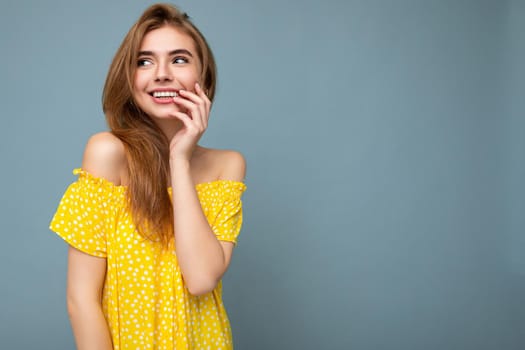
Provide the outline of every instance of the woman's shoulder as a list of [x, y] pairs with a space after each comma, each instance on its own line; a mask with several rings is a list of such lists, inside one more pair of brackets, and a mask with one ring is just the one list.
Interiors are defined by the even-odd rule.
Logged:
[[99, 132], [90, 137], [85, 147], [82, 164], [83, 169], [94, 176], [103, 178], [117, 185], [121, 185], [122, 175], [126, 167], [126, 156], [124, 144], [116, 136], [109, 132]]
[[227, 149], [219, 149], [207, 148], [199, 146], [196, 153], [198, 161], [201, 165], [200, 168], [206, 168], [208, 173], [212, 173], [215, 180], [223, 180], [244, 181], [246, 170], [246, 161], [244, 155], [238, 151]]

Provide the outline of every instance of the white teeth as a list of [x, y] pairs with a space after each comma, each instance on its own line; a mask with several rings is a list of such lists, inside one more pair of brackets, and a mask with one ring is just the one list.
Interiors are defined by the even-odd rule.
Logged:
[[155, 98], [170, 97], [176, 97], [177, 95], [177, 93], [173, 91], [156, 91], [152, 93]]

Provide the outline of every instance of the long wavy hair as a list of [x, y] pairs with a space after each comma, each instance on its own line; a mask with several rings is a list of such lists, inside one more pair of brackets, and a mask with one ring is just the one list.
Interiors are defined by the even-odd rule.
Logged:
[[132, 95], [134, 78], [137, 67], [138, 54], [143, 38], [148, 32], [166, 26], [171, 26], [190, 36], [193, 40], [202, 69], [199, 82], [212, 102], [215, 94], [217, 74], [216, 66], [212, 51], [203, 35], [191, 21], [188, 15], [171, 4], [155, 4], [146, 9], [139, 19], [130, 29], [116, 53], [110, 66], [103, 92], [102, 103], [108, 126], [113, 134], [121, 140], [125, 146], [129, 179], [127, 190], [128, 204], [137, 230], [145, 238], [168, 245], [173, 236], [173, 216], [172, 205], [167, 188], [169, 176], [169, 141], [153, 120], [137, 106]]

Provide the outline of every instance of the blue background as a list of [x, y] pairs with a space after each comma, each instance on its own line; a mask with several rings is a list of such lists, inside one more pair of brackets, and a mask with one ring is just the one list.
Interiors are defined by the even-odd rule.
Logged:
[[[178, 1], [205, 34], [215, 52], [219, 68], [219, 90], [203, 146], [242, 150], [248, 161], [247, 190], [244, 197], [245, 223], [231, 267], [224, 279], [225, 295], [237, 349], [437, 349], [525, 349], [525, 39], [525, 1], [471, 0], [276, 1]], [[0, 265], [0, 347], [8, 349], [72, 349], [74, 345], [65, 305], [66, 245], [47, 228], [65, 186], [76, 179], [70, 171], [81, 164], [82, 150], [90, 134], [107, 129], [100, 105], [102, 87], [112, 56], [132, 24], [151, 1], [3, 1], [0, 15], [2, 136], [0, 140], [2, 249]]]

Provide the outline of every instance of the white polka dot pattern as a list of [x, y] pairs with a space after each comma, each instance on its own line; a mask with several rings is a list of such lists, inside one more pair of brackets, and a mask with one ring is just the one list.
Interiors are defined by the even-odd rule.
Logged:
[[[206, 295], [194, 296], [188, 293], [183, 281], [173, 244], [166, 248], [157, 243], [145, 239], [135, 231], [132, 219], [126, 205], [126, 187], [115, 185], [104, 179], [95, 177], [80, 169], [75, 169], [74, 174], [79, 174], [79, 179], [68, 187], [50, 224], [50, 228], [71, 245], [91, 255], [107, 258], [107, 270], [103, 294], [103, 311], [109, 325], [115, 350], [124, 349], [232, 349], [231, 331], [229, 321], [222, 300], [222, 284]], [[210, 226], [219, 239], [236, 243], [242, 224], [242, 206], [241, 197], [247, 186], [240, 181], [219, 180], [195, 185], [199, 199]]]

